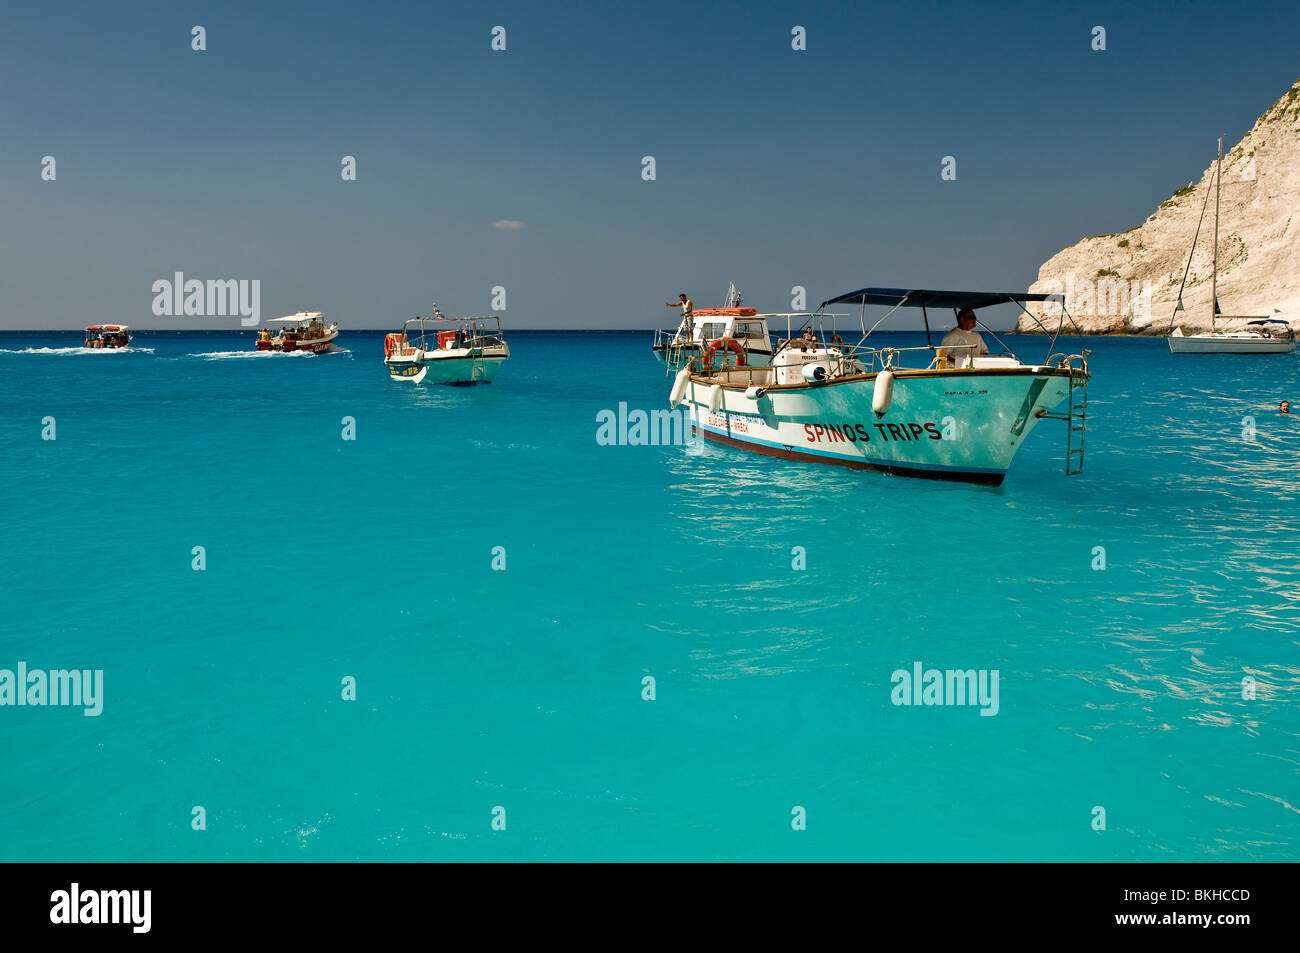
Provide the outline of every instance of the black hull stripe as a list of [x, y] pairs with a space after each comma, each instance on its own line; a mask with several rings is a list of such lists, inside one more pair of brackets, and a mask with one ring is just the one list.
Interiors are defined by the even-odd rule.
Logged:
[[883, 466], [868, 462], [834, 458], [804, 453], [796, 450], [764, 446], [713, 432], [707, 429], [702, 430], [693, 424], [692, 431], [718, 443], [776, 458], [801, 462], [840, 466], [856, 470], [873, 470], [889, 474], [917, 478], [970, 483], [986, 486], [1001, 486], [1006, 473], [990, 473], [932, 470], [890, 465]]

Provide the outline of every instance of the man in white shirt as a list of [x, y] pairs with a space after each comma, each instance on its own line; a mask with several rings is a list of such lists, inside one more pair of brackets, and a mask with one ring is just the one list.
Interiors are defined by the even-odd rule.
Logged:
[[958, 367], [969, 364], [971, 355], [988, 355], [988, 349], [980, 333], [975, 330], [976, 316], [972, 309], [966, 308], [957, 315], [957, 327], [949, 331], [940, 342], [940, 347], [960, 347], [964, 349], [953, 352], [951, 356]]

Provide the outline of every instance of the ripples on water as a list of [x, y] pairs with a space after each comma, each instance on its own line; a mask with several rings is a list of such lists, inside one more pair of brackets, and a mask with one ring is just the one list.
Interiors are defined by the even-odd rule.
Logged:
[[[0, 510], [7, 603], [4, 659], [59, 639], [84, 648], [137, 645], [170, 624], [203, 651], [294, 660], [290, 670], [364, 657], [442, 686], [431, 702], [399, 681], [375, 704], [386, 733], [348, 750], [380, 781], [361, 796], [376, 857], [395, 856], [397, 841], [463, 839], [474, 824], [427, 823], [425, 806], [394, 806], [389, 791], [490, 769], [495, 784], [567, 817], [570, 802], [604, 817], [591, 847], [606, 856], [791, 856], [781, 842], [733, 832], [763, 828], [765, 812], [815, 795], [842, 813], [836, 838], [816, 842], [818, 856], [1136, 859], [1293, 858], [1300, 759], [1300, 518], [1300, 419], [1277, 415], [1280, 399], [1296, 401], [1297, 357], [1172, 356], [1163, 341], [1095, 340], [1085, 474], [1066, 478], [1062, 424], [1044, 420], [1028, 439], [1003, 487], [991, 489], [780, 462], [707, 442], [668, 447], [597, 447], [598, 409], [663, 407], [669, 384], [642, 335], [515, 336], [512, 358], [491, 387], [443, 388], [387, 381], [378, 336], [348, 335], [347, 360], [254, 353], [249, 339], [162, 340], [126, 368], [89, 361], [75, 379], [48, 374], [51, 358], [85, 350], [2, 340], [0, 493], [23, 504]], [[292, 769], [307, 805], [242, 818], [275, 856], [349, 856], [352, 817], [333, 800], [328, 758], [302, 765], [272, 747], [245, 774], [253, 788]], [[928, 667], [1000, 670], [1000, 714], [891, 706], [891, 673], [918, 660]], [[193, 598], [189, 579], [166, 576], [159, 544], [187, 553], [196, 532], [239, 552], [250, 573], [197, 615], [168, 620], [167, 599]], [[71, 556], [131, 571], [138, 598], [103, 617], [59, 572]], [[246, 597], [255, 581], [318, 566], [340, 573], [306, 585], [322, 602], [263, 609], [250, 630]], [[86, 483], [130, 486], [131, 518], [107, 515], [94, 531], [51, 526], [40, 515], [95, 500]], [[256, 748], [261, 722], [302, 718], [293, 692], [253, 703], [238, 734]], [[619, 700], [649, 671], [661, 682], [653, 729]], [[726, 799], [739, 822], [672, 820], [691, 799]], [[328, 520], [287, 521], [277, 500], [328, 493]], [[140, 716], [140, 744], [169, 747], [189, 719], [168, 717], [165, 729]], [[440, 755], [400, 768], [424, 731], [438, 732]], [[116, 408], [113, 421], [86, 428], [87, 394]], [[32, 442], [43, 413], [60, 418], [57, 448]], [[537, 831], [519, 856], [557, 856], [558, 842]], [[57, 753], [68, 745], [52, 720], [31, 741]], [[511, 553], [508, 573], [486, 573], [489, 550], [500, 541]], [[1107, 805], [1113, 828], [1102, 837], [1089, 828], [1092, 805]], [[338, 440], [343, 414], [357, 418], [356, 445]], [[587, 379], [573, 359], [577, 347], [601, 373]], [[212, 689], [201, 672], [184, 683], [200, 695]], [[634, 767], [653, 755], [658, 781]], [[376, 593], [412, 592], [390, 607]], [[1242, 698], [1245, 677], [1256, 680], [1255, 700]], [[223, 856], [244, 856], [237, 836]]]

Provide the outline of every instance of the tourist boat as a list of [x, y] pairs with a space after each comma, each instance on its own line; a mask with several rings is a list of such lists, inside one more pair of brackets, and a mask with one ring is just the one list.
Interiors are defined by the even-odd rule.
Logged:
[[773, 315], [759, 315], [755, 309], [741, 306], [741, 297], [732, 283], [724, 307], [697, 309], [690, 315], [684, 315], [680, 324], [675, 330], [657, 330], [652, 347], [653, 353], [670, 371], [679, 369], [691, 359], [700, 356], [706, 349], [722, 347], [737, 350], [743, 363], [761, 367], [770, 366], [773, 353], [768, 321]]
[[89, 349], [115, 349], [128, 347], [132, 338], [127, 325], [93, 325], [86, 328], [84, 346]]
[[405, 322], [400, 332], [386, 334], [384, 343], [385, 361], [391, 379], [442, 384], [463, 385], [491, 382], [510, 353], [497, 316], [445, 318], [434, 304], [435, 317], [416, 317]]
[[[1259, 353], [1289, 353], [1296, 349], [1295, 333], [1288, 321], [1260, 316], [1224, 316], [1220, 312], [1217, 296], [1217, 261], [1222, 162], [1222, 138], [1219, 138], [1215, 172], [1215, 204], [1214, 249], [1211, 282], [1210, 331], [1186, 334], [1181, 327], [1173, 328], [1168, 338], [1171, 352], [1176, 354], [1203, 353], [1254, 354]], [[1183, 310], [1182, 291], [1186, 284], [1196, 243], [1194, 238], [1178, 299], [1170, 323], [1171, 329], [1178, 312]], [[1239, 327], [1218, 331], [1218, 324], [1241, 323]], [[1202, 219], [1206, 210], [1203, 204]], [[1209, 199], [1208, 189], [1205, 202]]]
[[256, 347], [259, 351], [306, 352], [320, 354], [330, 349], [339, 332], [338, 323], [325, 323], [322, 312], [301, 312], [296, 314], [270, 320], [265, 323], [276, 327], [265, 327], [259, 331]]
[[[995, 486], [1002, 483], [1016, 453], [1040, 419], [1050, 417], [1067, 421], [1066, 473], [1081, 473], [1086, 419], [1089, 350], [1073, 355], [1053, 353], [1059, 325], [1042, 363], [1026, 364], [1008, 349], [997, 356], [978, 354], [978, 345], [936, 346], [930, 343], [928, 308], [981, 309], [997, 305], [1059, 299], [1045, 294], [944, 291], [866, 288], [827, 300], [815, 313], [804, 314], [804, 335], [792, 334], [777, 346], [770, 368], [736, 364], [729, 354], [699, 355], [675, 375], [669, 405], [686, 405], [695, 433], [713, 441], [783, 459], [831, 464], [916, 477], [955, 480]], [[871, 347], [871, 334], [887, 318], [902, 307], [922, 309], [928, 343], [926, 347]], [[836, 343], [815, 329], [830, 304], [862, 305], [862, 338], [853, 346]], [[867, 305], [884, 305], [891, 310], [868, 330], [866, 326]], [[1065, 401], [1066, 413], [1053, 413]]]

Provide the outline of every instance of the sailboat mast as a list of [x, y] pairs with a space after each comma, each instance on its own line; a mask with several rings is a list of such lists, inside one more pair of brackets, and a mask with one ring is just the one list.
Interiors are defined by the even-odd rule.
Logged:
[[1218, 156], [1216, 164], [1216, 208], [1214, 242], [1214, 251], [1212, 275], [1211, 327], [1212, 334], [1216, 329], [1216, 319], [1218, 307], [1217, 296], [1217, 260], [1219, 221], [1219, 212], [1221, 188], [1222, 138], [1218, 139]]

